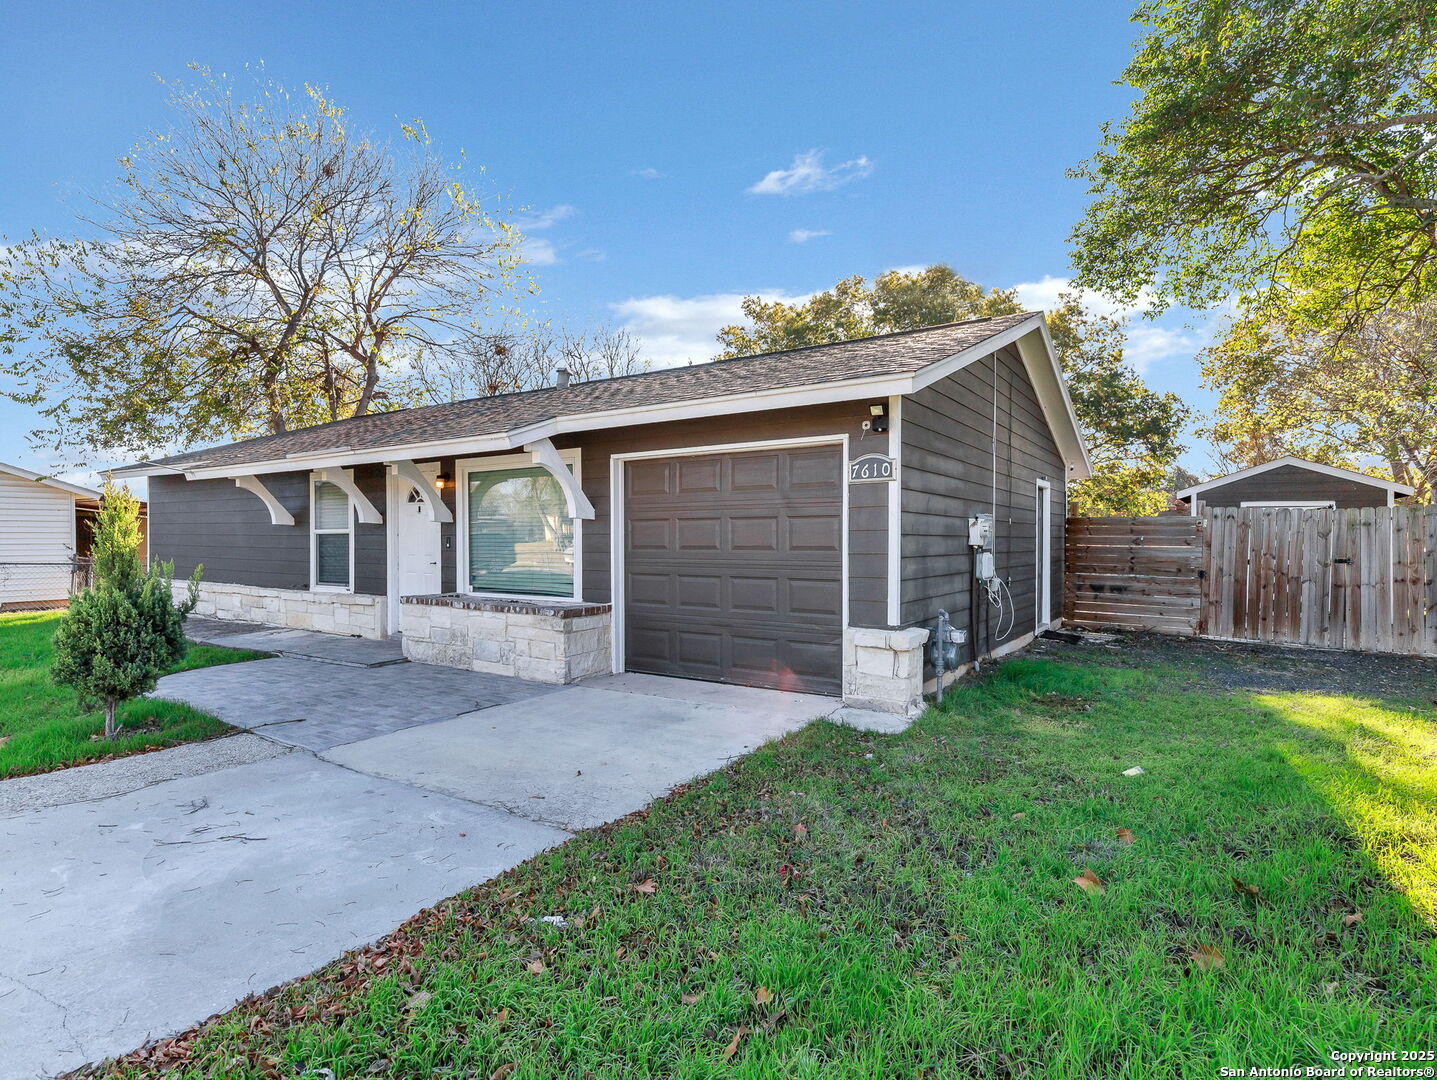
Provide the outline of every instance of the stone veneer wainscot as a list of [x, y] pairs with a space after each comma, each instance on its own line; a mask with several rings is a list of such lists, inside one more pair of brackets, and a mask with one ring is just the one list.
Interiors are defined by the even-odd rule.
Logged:
[[409, 660], [562, 685], [611, 671], [611, 606], [562, 600], [542, 601], [499, 599], [456, 594], [406, 596], [401, 599], [401, 625], [404, 653]]
[[[267, 625], [378, 639], [387, 638], [387, 599], [383, 596], [297, 589], [276, 589], [201, 580], [199, 588], [199, 602], [193, 614], [224, 620], [252, 622]], [[187, 597], [188, 582], [176, 581], [173, 587], [176, 598], [181, 601]]]

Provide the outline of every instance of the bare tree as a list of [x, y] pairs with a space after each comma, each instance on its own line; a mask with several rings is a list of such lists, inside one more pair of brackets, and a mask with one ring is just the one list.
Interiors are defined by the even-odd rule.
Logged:
[[54, 427], [42, 434], [59, 445], [134, 450], [207, 439], [273, 433], [411, 402], [414, 369], [420, 359], [464, 353], [481, 337], [481, 317], [514, 280], [519, 236], [481, 206], [452, 169], [433, 154], [423, 125], [405, 125], [396, 147], [353, 129], [341, 108], [314, 86], [295, 93], [259, 76], [251, 100], [240, 100], [233, 80], [196, 67], [197, 82], [170, 88], [176, 127], [152, 135], [121, 160], [120, 192], [85, 219], [98, 239], [30, 241], [10, 250], [0, 271], [0, 314], [18, 343], [0, 368], [15, 384], [9, 395], [38, 404]]
[[471, 338], [462, 352], [437, 353], [426, 356], [417, 367], [422, 398], [431, 402], [491, 396], [553, 385], [560, 367], [567, 370], [575, 383], [647, 371], [649, 364], [641, 358], [640, 345], [626, 329], [603, 326], [586, 330], [558, 329], [547, 323], [526, 328], [505, 330]]

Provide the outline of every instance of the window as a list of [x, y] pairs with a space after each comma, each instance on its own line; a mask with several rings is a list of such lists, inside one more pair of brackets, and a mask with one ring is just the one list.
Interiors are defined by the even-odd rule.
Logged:
[[341, 488], [327, 481], [315, 480], [312, 484], [312, 586], [316, 589], [350, 591], [352, 587], [352, 514], [349, 497]]
[[465, 586], [468, 592], [534, 596], [576, 597], [577, 537], [561, 485], [545, 468], [507, 458], [500, 463], [473, 462], [464, 470]]

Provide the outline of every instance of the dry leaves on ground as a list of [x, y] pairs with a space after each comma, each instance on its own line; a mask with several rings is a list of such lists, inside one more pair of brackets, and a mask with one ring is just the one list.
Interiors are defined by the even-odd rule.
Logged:
[[1073, 879], [1074, 884], [1086, 892], [1100, 895], [1105, 892], [1105, 886], [1091, 868], [1085, 868], [1081, 875]]
[[1222, 969], [1225, 965], [1225, 960], [1221, 951], [1216, 945], [1198, 945], [1191, 949], [1189, 954], [1194, 966], [1199, 970], [1204, 971]]
[[722, 1056], [725, 1061], [732, 1059], [739, 1049], [740, 1043], [743, 1037], [748, 1033], [749, 1029], [745, 1026], [740, 1026], [735, 1033], [731, 1041], [725, 1048]]

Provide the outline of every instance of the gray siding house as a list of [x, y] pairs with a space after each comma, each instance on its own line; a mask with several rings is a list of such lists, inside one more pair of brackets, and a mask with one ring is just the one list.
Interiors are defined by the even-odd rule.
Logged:
[[1412, 487], [1349, 470], [1326, 465], [1291, 456], [1283, 457], [1222, 476], [1176, 492], [1176, 499], [1195, 511], [1199, 503], [1213, 507], [1294, 507], [1343, 509], [1392, 506], [1396, 498], [1410, 497], [1415, 491]]
[[[605, 672], [634, 671], [844, 696], [851, 703], [903, 712], [915, 708], [930, 668], [925, 644], [942, 609], [960, 631], [959, 665], [1019, 647], [1059, 617], [1067, 482], [1089, 475], [1087, 455], [1041, 313], [1024, 313], [791, 351], [367, 416], [139, 463], [119, 474], [149, 477], [151, 549], [183, 575], [204, 564], [201, 614], [373, 637], [402, 633], [406, 655], [415, 660], [561, 683]], [[982, 548], [970, 545], [970, 517], [992, 515]]]

